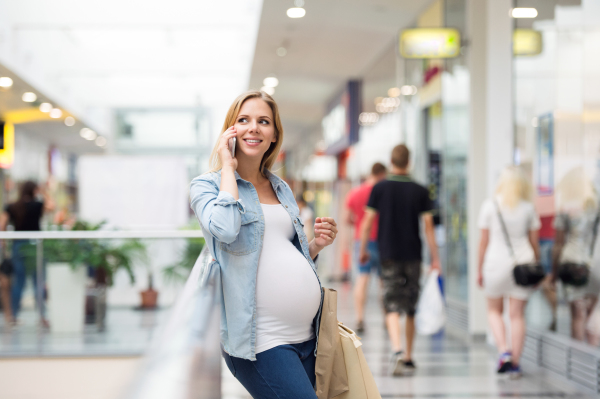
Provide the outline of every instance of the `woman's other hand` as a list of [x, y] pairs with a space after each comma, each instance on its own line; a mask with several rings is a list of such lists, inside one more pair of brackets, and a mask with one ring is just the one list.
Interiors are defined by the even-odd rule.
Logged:
[[218, 153], [222, 164], [223, 168], [231, 168], [235, 171], [237, 169], [238, 163], [237, 159], [231, 156], [231, 150], [229, 147], [229, 140], [237, 136], [237, 130], [235, 126], [232, 126], [224, 132], [221, 136]]
[[315, 236], [314, 240], [316, 245], [321, 248], [332, 244], [335, 239], [338, 232], [337, 225], [334, 219], [330, 217], [317, 217], [315, 220], [314, 230]]

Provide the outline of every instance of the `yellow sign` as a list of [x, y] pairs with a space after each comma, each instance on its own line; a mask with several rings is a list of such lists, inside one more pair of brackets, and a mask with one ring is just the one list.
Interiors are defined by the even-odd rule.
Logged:
[[541, 32], [530, 29], [515, 29], [513, 33], [513, 54], [516, 56], [532, 56], [540, 54], [542, 51], [542, 37]]
[[416, 29], [410, 29], [402, 31], [399, 42], [400, 50], [400, 54], [405, 58], [419, 59], [432, 58], [452, 58], [460, 55], [460, 34], [458, 30], [450, 28], [420, 28]]
[[4, 145], [2, 149], [0, 149], [0, 168], [9, 168], [12, 166], [14, 159], [14, 125], [7, 121], [4, 125], [3, 137], [3, 143]]

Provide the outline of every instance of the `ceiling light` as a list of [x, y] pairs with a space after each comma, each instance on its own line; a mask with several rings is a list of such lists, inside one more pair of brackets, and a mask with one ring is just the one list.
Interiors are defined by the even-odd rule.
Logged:
[[22, 96], [22, 101], [27, 102], [29, 103], [34, 102], [37, 100], [37, 96], [35, 93], [31, 92], [24, 92]]
[[275, 90], [275, 88], [274, 87], [264, 86], [260, 90], [272, 96], [274, 94]]
[[398, 97], [401, 93], [400, 89], [396, 87], [395, 87], [388, 89], [388, 96], [391, 97]]
[[53, 108], [53, 106], [49, 103], [41, 103], [39, 109], [40, 111], [45, 113], [50, 112]]
[[0, 87], [5, 88], [10, 88], [13, 84], [13, 80], [9, 77], [0, 77]]
[[95, 140], [95, 144], [101, 147], [105, 146], [107, 144], [107, 140], [106, 138], [102, 136], [98, 136]]
[[417, 92], [417, 87], [413, 85], [405, 85], [400, 88], [400, 94], [407, 96], [410, 95], [415, 95]]
[[64, 121], [65, 125], [70, 127], [74, 125], [76, 121], [75, 120], [72, 116], [67, 116]]
[[279, 82], [277, 78], [272, 76], [270, 77], [268, 77], [263, 80], [263, 85], [267, 87], [271, 87], [273, 88], [277, 86]]
[[80, 136], [87, 140], [94, 140], [97, 138], [97, 134], [92, 130], [88, 128], [82, 128], [80, 131]]
[[531, 123], [533, 127], [538, 127], [539, 125], [539, 121], [537, 117], [536, 117], [532, 118], [532, 119]]
[[60, 109], [56, 108], [55, 108], [51, 110], [49, 114], [50, 117], [56, 119], [61, 117], [62, 116], [62, 112]]
[[277, 47], [276, 53], [279, 57], [283, 57], [287, 55], [287, 49], [284, 47], [279, 47], [278, 49]]
[[299, 7], [295, 7], [293, 8], [289, 8], [287, 11], [287, 16], [290, 18], [301, 18], [305, 16], [306, 12], [304, 8]]
[[536, 9], [534, 8], [514, 8], [511, 13], [513, 18], [533, 18], [537, 17], [538, 13]]

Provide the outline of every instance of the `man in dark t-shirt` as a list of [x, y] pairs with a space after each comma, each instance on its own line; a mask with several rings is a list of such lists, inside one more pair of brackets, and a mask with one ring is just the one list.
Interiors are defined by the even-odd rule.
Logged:
[[[411, 357], [415, 330], [414, 317], [420, 288], [419, 283], [422, 259], [422, 245], [420, 235], [420, 219], [424, 224], [426, 237], [431, 255], [431, 269], [440, 270], [439, 258], [434, 233], [434, 226], [432, 213], [433, 203], [426, 188], [412, 181], [408, 174], [410, 153], [406, 145], [397, 145], [392, 151], [392, 172], [386, 180], [380, 182], [373, 187], [361, 226], [361, 240], [360, 261], [365, 263], [369, 258], [367, 243], [375, 217], [379, 214], [378, 241], [381, 264], [381, 278], [383, 285], [383, 298], [386, 315], [386, 324], [394, 352], [392, 370], [393, 375], [412, 374], [416, 368]], [[406, 353], [402, 349], [400, 322], [400, 313], [406, 313]]]

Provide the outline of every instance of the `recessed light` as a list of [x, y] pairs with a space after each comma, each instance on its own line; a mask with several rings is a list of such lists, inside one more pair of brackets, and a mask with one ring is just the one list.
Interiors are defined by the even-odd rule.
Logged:
[[261, 90], [270, 95], [273, 95], [275, 91], [275, 89], [274, 87], [264, 86], [261, 89]]
[[48, 103], [45, 102], [45, 103], [40, 104], [39, 110], [42, 112], [46, 113], [50, 112], [53, 108], [52, 104]]
[[401, 94], [401, 90], [399, 88], [395, 87], [388, 89], [388, 96], [391, 97], [397, 97]]
[[60, 109], [56, 108], [55, 108], [51, 110], [49, 114], [50, 117], [56, 119], [61, 117], [62, 116], [62, 112]]
[[22, 96], [22, 101], [27, 102], [29, 103], [34, 102], [37, 100], [37, 96], [35, 93], [31, 92], [24, 92]]
[[538, 13], [536, 9], [534, 8], [513, 8], [511, 14], [513, 18], [533, 18], [537, 17]]
[[290, 18], [301, 18], [305, 16], [306, 12], [304, 8], [299, 7], [295, 7], [293, 8], [289, 8], [287, 11], [287, 16]]
[[284, 47], [279, 47], [278, 49], [277, 47], [276, 53], [279, 57], [283, 57], [287, 55], [287, 49]]
[[272, 76], [270, 77], [268, 77], [263, 80], [263, 85], [267, 87], [273, 87], [273, 88], [277, 86], [279, 82], [277, 78]]
[[102, 136], [98, 136], [95, 140], [95, 144], [101, 147], [105, 146], [107, 144], [107, 140], [106, 138]]
[[0, 77], [0, 87], [5, 88], [10, 88], [13, 84], [13, 80], [9, 77]]
[[80, 136], [85, 139], [88, 140], [94, 140], [97, 138], [97, 134], [92, 130], [88, 128], [82, 128], [80, 131]]
[[71, 127], [69, 126], [74, 126], [75, 122], [76, 122], [74, 118], [71, 116], [67, 116], [64, 121], [65, 125]]

